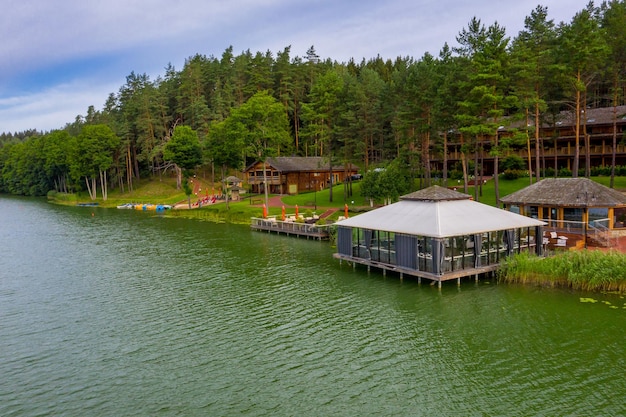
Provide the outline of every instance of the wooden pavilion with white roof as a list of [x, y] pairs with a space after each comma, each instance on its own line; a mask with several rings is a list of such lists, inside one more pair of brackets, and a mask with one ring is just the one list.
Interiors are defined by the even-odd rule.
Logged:
[[334, 257], [344, 261], [380, 268], [385, 273], [389, 270], [408, 275], [428, 279], [441, 285], [443, 281], [454, 279], [459, 283], [462, 277], [475, 276], [496, 270], [504, 258], [514, 253], [531, 250], [542, 255], [541, 239], [544, 222], [473, 201], [469, 195], [437, 186], [433, 186], [401, 197], [400, 201], [336, 223], [337, 229], [337, 252]]

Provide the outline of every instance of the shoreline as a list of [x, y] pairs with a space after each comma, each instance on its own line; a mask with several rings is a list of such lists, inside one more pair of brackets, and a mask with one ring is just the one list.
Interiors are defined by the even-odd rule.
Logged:
[[[567, 251], [548, 258], [539, 258], [523, 256], [515, 256], [502, 265], [497, 274], [497, 280], [504, 283], [531, 285], [546, 287], [582, 290], [593, 292], [616, 292], [620, 294], [626, 294], [626, 278], [622, 279], [613, 277], [626, 277], [626, 255], [617, 249], [613, 248], [607, 251], [591, 249], [575, 251]], [[251, 226], [253, 217], [259, 217], [261, 206], [247, 204], [243, 205], [239, 202], [231, 202], [231, 207], [227, 210], [223, 200], [216, 203], [198, 208], [171, 209], [159, 215], [220, 223], [226, 223]], [[48, 201], [54, 204], [71, 206], [79, 203], [79, 199], [60, 199], [48, 196]], [[98, 201], [98, 208], [117, 209], [118, 198], [105, 205]], [[273, 205], [274, 210], [281, 209]], [[328, 208], [319, 208], [324, 211]]]

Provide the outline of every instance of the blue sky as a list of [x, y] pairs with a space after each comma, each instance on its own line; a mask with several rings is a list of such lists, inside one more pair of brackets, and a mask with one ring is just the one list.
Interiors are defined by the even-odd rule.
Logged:
[[9, 0], [4, 4], [0, 32], [0, 132], [14, 132], [28, 129], [49, 130], [60, 128], [86, 112], [90, 104], [100, 110], [110, 93], [117, 92], [131, 72], [148, 74], [152, 80], [163, 73], [169, 62], [179, 71], [187, 58], [196, 54], [219, 57], [228, 46], [233, 45], [235, 55], [249, 49], [253, 52], [270, 50], [275, 53], [291, 45], [291, 56], [303, 56], [312, 44], [321, 58], [345, 62], [352, 58], [359, 62], [362, 58], [410, 56], [419, 59], [426, 51], [436, 56], [444, 43], [454, 45], [456, 36], [474, 15], [488, 26], [496, 21], [507, 29], [507, 34], [513, 38], [523, 27], [524, 19], [539, 3], [548, 7], [549, 19], [568, 22], [589, 0], [546, 0], [539, 2], [520, 0], [474, 0], [470, 2], [458, 0], [384, 0], [128, 0]]

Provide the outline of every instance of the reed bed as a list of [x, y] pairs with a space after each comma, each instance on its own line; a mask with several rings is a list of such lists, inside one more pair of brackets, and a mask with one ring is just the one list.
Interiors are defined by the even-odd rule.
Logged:
[[605, 252], [601, 251], [590, 250], [588, 251], [570, 251], [561, 253], [551, 257], [543, 258], [524, 253], [513, 256], [504, 263], [498, 273], [498, 280], [502, 282], [532, 284], [555, 287], [568, 287], [574, 289], [593, 291], [617, 291], [621, 293], [626, 293], [626, 254], [614, 251]]

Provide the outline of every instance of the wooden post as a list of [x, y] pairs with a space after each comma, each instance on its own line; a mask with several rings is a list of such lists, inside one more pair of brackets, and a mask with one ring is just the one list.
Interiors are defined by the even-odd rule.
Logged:
[[418, 278], [418, 284], [421, 284], [421, 279], [423, 278], [419, 277]]
[[457, 278], [457, 286], [460, 286], [461, 284], [461, 278], [459, 278], [461, 277]]

